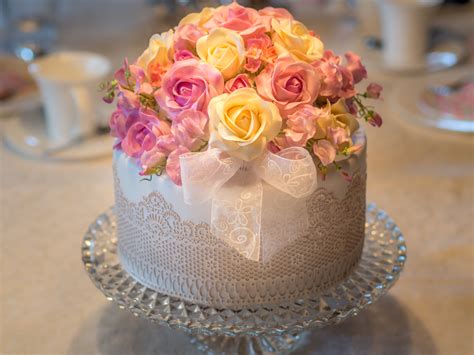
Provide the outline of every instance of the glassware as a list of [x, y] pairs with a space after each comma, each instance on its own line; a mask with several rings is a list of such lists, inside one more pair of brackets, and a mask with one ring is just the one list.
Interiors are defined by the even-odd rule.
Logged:
[[10, 50], [18, 57], [23, 60], [28, 62], [33, 60], [37, 57], [51, 51], [57, 38], [57, 29], [56, 27], [58, 0], [3, 0], [2, 4], [5, 11], [8, 35], [8, 45]]

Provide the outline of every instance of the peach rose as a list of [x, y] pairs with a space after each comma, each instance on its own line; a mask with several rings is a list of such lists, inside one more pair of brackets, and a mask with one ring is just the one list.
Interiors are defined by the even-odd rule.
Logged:
[[197, 13], [191, 13], [186, 16], [180, 21], [178, 26], [180, 26], [188, 24], [193, 24], [202, 27], [210, 20], [214, 14], [216, 10], [214, 8], [204, 7], [201, 12]]
[[235, 32], [224, 28], [220, 28], [214, 30], [208, 35], [202, 37], [198, 40], [196, 48], [198, 56], [205, 62], [217, 68], [222, 74], [225, 80], [227, 80], [237, 75], [242, 67], [245, 60], [245, 49], [244, 42], [241, 36]]
[[226, 152], [230, 155], [246, 161], [250, 161], [260, 156], [266, 148], [268, 143], [276, 137], [280, 130], [282, 125], [282, 120], [278, 109], [273, 103], [264, 101], [253, 88], [243, 88], [232, 92], [231, 94], [223, 94], [212, 99], [210, 103], [208, 112], [211, 135], [209, 143], [210, 147], [216, 147]]
[[323, 57], [324, 45], [320, 39], [312, 35], [308, 29], [299, 21], [288, 19], [277, 20], [273, 19], [272, 22], [272, 28], [275, 31], [272, 36], [277, 53], [280, 55], [289, 53], [293, 58], [307, 62], [312, 62]]

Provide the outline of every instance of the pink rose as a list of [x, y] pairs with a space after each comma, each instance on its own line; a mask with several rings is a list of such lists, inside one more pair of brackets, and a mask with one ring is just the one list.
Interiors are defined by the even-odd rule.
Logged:
[[243, 7], [236, 2], [233, 2], [226, 6], [220, 6], [214, 13], [212, 19], [204, 26], [211, 29], [220, 27], [232, 30], [238, 33], [243, 37], [251, 35], [261, 28], [265, 28], [262, 19], [257, 10], [250, 8]]
[[181, 50], [188, 50], [193, 51], [196, 47], [196, 43], [198, 39], [207, 34], [205, 30], [199, 27], [195, 24], [183, 24], [185, 25], [178, 26], [174, 35], [174, 51]]
[[179, 158], [181, 155], [189, 152], [188, 148], [180, 146], [169, 155], [167, 161], [166, 167], [166, 171], [171, 180], [177, 185], [181, 186], [182, 183], [181, 180], [180, 159]]
[[277, 20], [286, 19], [294, 20], [294, 17], [286, 9], [282, 8], [281, 8], [266, 7], [258, 11], [261, 17], [262, 17], [262, 22], [263, 22], [268, 33], [271, 29], [271, 22], [273, 18]]
[[162, 87], [156, 92], [155, 97], [160, 106], [168, 115], [172, 119], [184, 110], [191, 109], [203, 112], [207, 112], [208, 103], [214, 97], [224, 92], [224, 81], [220, 72], [212, 66], [198, 61], [190, 59], [182, 61], [176, 62], [166, 74], [163, 79]]
[[201, 112], [192, 110], [187, 110], [180, 113], [172, 122], [171, 131], [178, 144], [184, 146], [192, 151], [198, 149], [201, 144], [208, 138], [208, 132], [207, 127], [208, 119], [207, 115]]
[[354, 80], [352, 74], [349, 69], [341, 65], [341, 58], [337, 56], [330, 50], [324, 52], [323, 58], [312, 63], [313, 66], [318, 73], [321, 79], [321, 85], [320, 96], [328, 99], [332, 102], [335, 102], [341, 98], [348, 98], [353, 97], [356, 93], [354, 86]]
[[280, 110], [283, 117], [293, 113], [306, 104], [312, 105], [318, 96], [320, 87], [320, 82], [319, 77], [312, 66], [302, 61], [296, 61], [289, 57], [282, 57], [277, 60], [274, 65], [268, 65], [256, 79], [256, 83], [258, 92], [264, 99], [274, 102]]
[[230, 93], [238, 89], [243, 88], [252, 87], [252, 85], [249, 76], [245, 74], [240, 74], [226, 82], [225, 87], [225, 92]]
[[140, 164], [142, 168], [140, 175], [149, 175], [154, 173], [156, 168], [160, 167], [164, 167], [166, 162], [166, 155], [156, 147], [148, 151], [144, 151], [140, 158]]
[[367, 78], [367, 73], [366, 68], [362, 65], [361, 60], [359, 56], [352, 52], [347, 52], [345, 55], [347, 62], [346, 68], [351, 72], [355, 85], [364, 79]]
[[383, 88], [381, 85], [374, 83], [370, 83], [367, 87], [366, 89], [367, 95], [370, 98], [375, 99], [379, 99], [381, 95]]
[[326, 166], [334, 162], [336, 155], [336, 149], [332, 143], [327, 140], [323, 139], [318, 141], [313, 145], [313, 151], [316, 156], [320, 159], [322, 164]]
[[284, 135], [276, 137], [275, 140], [276, 144], [281, 148], [294, 147], [304, 147], [309, 139], [315, 135], [316, 129], [315, 121], [318, 117], [318, 112], [316, 108], [310, 105], [305, 105], [293, 114], [289, 115], [286, 121], [287, 127], [284, 131]]
[[175, 52], [174, 59], [177, 63], [177, 61], [181, 61], [189, 59], [197, 59], [191, 51], [187, 50], [179, 50]]
[[109, 120], [110, 134], [116, 138], [116, 145], [113, 147], [117, 149], [121, 147], [121, 142], [125, 137], [130, 127], [138, 118], [138, 111], [133, 111], [127, 115], [122, 111], [122, 110], [118, 109], [113, 112]]
[[153, 112], [144, 110], [139, 112], [139, 116], [136, 122], [133, 123], [128, 130], [126, 135], [122, 141], [122, 148], [125, 153], [131, 157], [140, 158], [145, 151], [149, 151], [155, 148], [160, 137], [170, 133], [170, 127], [168, 123], [164, 121], [160, 121]]

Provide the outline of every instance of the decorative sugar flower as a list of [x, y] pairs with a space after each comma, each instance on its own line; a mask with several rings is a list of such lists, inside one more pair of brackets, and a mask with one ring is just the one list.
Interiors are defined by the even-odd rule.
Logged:
[[316, 122], [320, 110], [311, 105], [305, 105], [294, 113], [288, 116], [285, 122], [288, 127], [284, 129], [283, 134], [275, 138], [275, 142], [279, 148], [298, 147], [304, 147], [307, 143], [316, 133]]
[[210, 100], [214, 97], [224, 92], [224, 81], [220, 72], [212, 66], [192, 59], [176, 62], [164, 76], [162, 87], [155, 93], [155, 97], [160, 106], [168, 115], [170, 119], [175, 118], [181, 111], [191, 109], [197, 111], [206, 112]]
[[246, 55], [246, 62], [244, 68], [251, 73], [255, 73], [259, 71], [263, 65], [269, 63], [274, 62], [277, 57], [277, 54], [275, 48], [271, 39], [264, 31], [259, 31], [253, 35], [245, 38]]
[[180, 156], [186, 153], [189, 153], [189, 149], [183, 146], [180, 146], [172, 152], [168, 157], [166, 165], [166, 172], [170, 178], [176, 185], [181, 186], [182, 182], [181, 181], [181, 173], [180, 160]]
[[237, 32], [223, 28], [218, 28], [213, 30], [212, 30], [210, 34], [202, 37], [197, 41], [196, 49], [198, 56], [205, 62], [219, 70], [226, 81], [239, 73], [245, 60], [245, 48], [243, 39]]
[[110, 134], [116, 138], [115, 148], [121, 148], [121, 142], [125, 137], [131, 125], [138, 117], [138, 111], [135, 111], [131, 114], [126, 114], [120, 109], [116, 109], [112, 114], [109, 120]]
[[250, 87], [252, 87], [252, 79], [246, 74], [240, 74], [226, 82], [225, 87], [225, 92], [230, 93], [238, 89]]
[[183, 24], [185, 25], [178, 26], [174, 35], [174, 49], [176, 53], [176, 51], [187, 50], [192, 52], [195, 49], [198, 39], [207, 34], [207, 31], [200, 27], [194, 24]]
[[159, 86], [163, 75], [167, 68], [169, 68], [173, 62], [174, 55], [173, 38], [173, 31], [169, 30], [168, 32], [153, 35], [150, 39], [148, 47], [138, 59], [136, 64], [145, 70], [149, 79], [153, 86]]
[[211, 19], [215, 13], [216, 9], [207, 7], [204, 7], [201, 12], [197, 13], [191, 13], [186, 16], [179, 22], [179, 26], [185, 25], [188, 24], [192, 24], [196, 25], [200, 27], [204, 27]]
[[277, 59], [274, 65], [267, 66], [256, 79], [256, 83], [258, 92], [264, 99], [274, 102], [280, 110], [283, 118], [294, 112], [303, 106], [308, 105], [312, 105], [318, 96], [320, 85], [320, 80], [318, 75], [314, 69], [310, 64], [300, 61], [299, 62], [288, 56]]
[[324, 45], [320, 39], [312, 35], [302, 23], [294, 20], [289, 19], [275, 20], [272, 20], [272, 27], [274, 31], [272, 37], [276, 50], [279, 55], [286, 54], [290, 54], [293, 58], [310, 63], [322, 57], [324, 50]]
[[184, 110], [172, 121], [171, 131], [176, 140], [177, 144], [185, 147], [192, 151], [200, 148], [205, 143], [207, 143], [208, 135], [208, 119], [207, 115], [201, 112], [192, 110]]
[[272, 19], [280, 20], [284, 19], [291, 20], [295, 20], [289, 11], [283, 8], [266, 7], [258, 11], [261, 17], [266, 29], [266, 32], [270, 32], [272, 28], [271, 25]]
[[209, 145], [226, 152], [230, 155], [246, 161], [250, 161], [260, 156], [266, 148], [268, 143], [275, 138], [281, 128], [282, 120], [278, 109], [273, 103], [265, 101], [260, 97], [254, 89], [248, 88], [243, 88], [232, 92], [231, 94], [223, 94], [212, 99], [209, 105], [209, 119], [211, 134]]

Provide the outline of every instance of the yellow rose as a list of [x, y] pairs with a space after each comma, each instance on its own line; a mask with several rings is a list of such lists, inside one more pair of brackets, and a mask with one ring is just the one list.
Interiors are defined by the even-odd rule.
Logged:
[[245, 60], [245, 49], [244, 42], [241, 36], [235, 32], [224, 28], [217, 29], [214, 29], [209, 35], [201, 37], [198, 41], [196, 46], [197, 54], [202, 60], [218, 69], [226, 80], [230, 79], [238, 74]]
[[323, 57], [324, 45], [320, 39], [310, 34], [307, 28], [301, 23], [295, 20], [287, 19], [278, 20], [274, 19], [272, 21], [272, 27], [275, 32], [272, 37], [277, 54], [280, 55], [289, 53], [294, 59], [308, 62], [312, 62]]
[[147, 72], [151, 70], [150, 65], [155, 67], [158, 65], [162, 68], [166, 68], [172, 64], [174, 55], [173, 42], [173, 32], [174, 31], [170, 30], [161, 34], [155, 34], [150, 38], [148, 47], [137, 60], [137, 64]]
[[204, 7], [200, 13], [191, 13], [186, 16], [180, 21], [178, 26], [189, 24], [193, 24], [198, 26], [201, 27], [205, 25], [212, 17], [216, 9], [207, 7]]
[[210, 101], [208, 110], [211, 134], [209, 145], [226, 152], [230, 155], [246, 161], [250, 161], [260, 156], [266, 148], [268, 142], [275, 138], [282, 126], [282, 120], [278, 109], [273, 103], [263, 100], [253, 88], [243, 88], [232, 92], [231, 94], [223, 94], [214, 98]]

